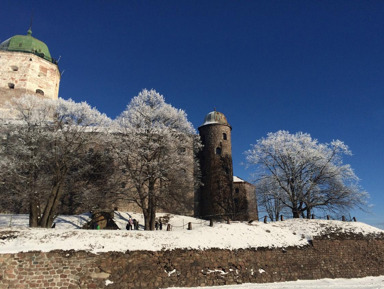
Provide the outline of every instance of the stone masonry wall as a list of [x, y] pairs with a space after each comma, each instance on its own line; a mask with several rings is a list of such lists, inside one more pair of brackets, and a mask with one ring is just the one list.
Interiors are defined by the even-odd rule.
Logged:
[[[40, 94], [36, 94], [36, 90], [38, 89], [44, 92], [44, 98], [54, 99], [54, 100], [58, 99], [59, 84], [61, 76], [57, 65], [31, 53], [0, 51], [0, 110], [5, 109], [5, 103], [14, 97], [20, 97], [25, 94], [34, 94], [41, 96]], [[14, 85], [11, 89], [10, 85]]]
[[46, 253], [34, 252], [0, 255], [0, 288], [125, 288], [165, 288], [175, 286], [206, 286], [230, 284], [271, 282], [304, 279], [335, 278], [347, 278], [384, 275], [384, 240], [372, 239], [362, 239], [358, 240], [315, 240], [309, 245], [303, 248], [226, 250], [212, 249], [203, 251], [191, 250], [179, 250], [154, 252], [144, 251], [138, 251], [122, 253], [115, 252], [105, 253], [95, 255], [87, 252], [57, 251]]

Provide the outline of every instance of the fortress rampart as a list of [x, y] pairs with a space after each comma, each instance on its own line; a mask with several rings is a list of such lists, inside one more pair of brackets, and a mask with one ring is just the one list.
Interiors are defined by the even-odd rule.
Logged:
[[0, 255], [0, 288], [125, 288], [164, 288], [176, 286], [206, 286], [230, 284], [276, 282], [303, 279], [338, 278], [351, 278], [384, 275], [384, 240], [363, 237], [352, 239], [334, 239], [314, 240], [307, 246], [300, 248], [253, 249], [229, 250], [213, 249], [201, 251], [193, 250], [180, 250], [151, 252], [147, 251], [129, 251], [124, 253], [114, 252], [97, 254], [81, 251], [55, 251], [46, 253], [34, 252]]

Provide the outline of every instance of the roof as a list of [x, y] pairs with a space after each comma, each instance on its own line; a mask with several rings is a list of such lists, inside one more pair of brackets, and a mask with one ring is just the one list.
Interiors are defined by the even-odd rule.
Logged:
[[246, 182], [244, 180], [236, 176], [233, 176], [233, 182]]
[[215, 110], [206, 115], [204, 121], [204, 122], [201, 126], [212, 124], [222, 124], [227, 125], [229, 126], [228, 122], [224, 114]]
[[29, 28], [27, 35], [16, 35], [6, 40], [0, 44], [0, 50], [21, 52], [32, 53], [51, 62], [57, 63], [51, 56], [47, 45], [43, 42], [33, 37], [32, 36], [32, 32]]

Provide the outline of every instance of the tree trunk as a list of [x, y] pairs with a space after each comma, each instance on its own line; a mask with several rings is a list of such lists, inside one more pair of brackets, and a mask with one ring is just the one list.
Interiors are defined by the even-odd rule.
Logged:
[[150, 229], [150, 216], [149, 209], [147, 208], [145, 209], [143, 209], [144, 221], [144, 230], [148, 230], [149, 227]]
[[292, 208], [293, 218], [300, 218], [300, 210], [296, 209], [298, 208], [293, 208], [293, 210]]
[[306, 217], [307, 219], [311, 219], [311, 210], [312, 209], [308, 208], [306, 210]]
[[32, 228], [38, 227], [38, 223], [39, 213], [38, 204], [35, 200], [31, 200], [30, 202], [29, 209], [29, 227], [34, 227]]
[[52, 188], [50, 196], [45, 206], [43, 214], [39, 223], [39, 227], [46, 228], [51, 228], [53, 223], [54, 217], [56, 213], [57, 206], [58, 206], [62, 191], [62, 184], [63, 180], [59, 180], [57, 184]]
[[155, 196], [154, 198], [155, 192], [155, 183], [152, 181], [149, 182], [148, 193], [148, 210], [149, 214], [148, 227], [147, 226], [146, 230], [154, 230], [155, 228], [156, 209], [155, 206]]

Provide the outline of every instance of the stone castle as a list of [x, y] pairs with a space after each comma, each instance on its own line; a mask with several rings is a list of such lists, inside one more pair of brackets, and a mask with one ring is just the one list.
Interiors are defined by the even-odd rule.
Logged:
[[[224, 114], [216, 111], [207, 114], [203, 123], [199, 128], [199, 133], [204, 146], [199, 155], [203, 185], [196, 191], [185, 193], [189, 195], [193, 195], [191, 207], [195, 209], [190, 214], [200, 218], [211, 219], [254, 220], [258, 220], [258, 212], [255, 191], [255, 187], [249, 183], [233, 175], [231, 139], [231, 128]], [[57, 61], [53, 59], [46, 44], [32, 36], [32, 32], [29, 28], [27, 35], [16, 35], [6, 40], [0, 44], [0, 113], [3, 117], [9, 114], [5, 103], [15, 97], [22, 97], [26, 94], [33, 94], [39, 97], [51, 99], [58, 99], [59, 86], [61, 76]], [[115, 204], [121, 209], [134, 209], [134, 206]]]

